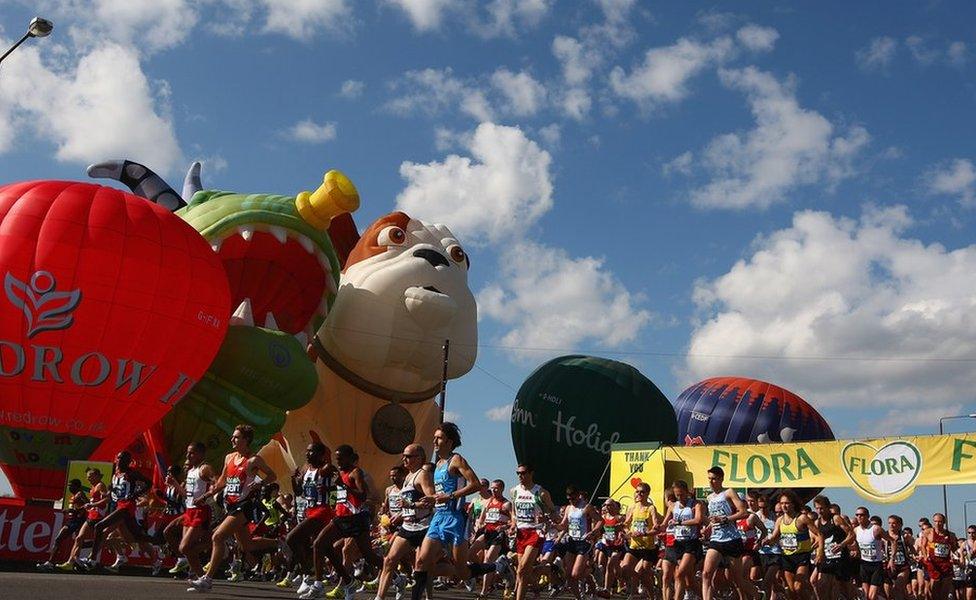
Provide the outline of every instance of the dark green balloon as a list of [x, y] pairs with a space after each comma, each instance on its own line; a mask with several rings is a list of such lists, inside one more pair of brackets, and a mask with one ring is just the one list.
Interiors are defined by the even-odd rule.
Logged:
[[[590, 356], [570, 355], [554, 359], [538, 367], [520, 387], [512, 410], [511, 427], [514, 450], [519, 463], [533, 466], [535, 473], [535, 481], [550, 491], [556, 504], [565, 503], [565, 487], [573, 483], [590, 494], [609, 461], [611, 443], [644, 442], [653, 441], [673, 445], [677, 437], [677, 422], [672, 405], [661, 391], [635, 368], [617, 361]], [[609, 472], [604, 477], [595, 497], [608, 495]]]

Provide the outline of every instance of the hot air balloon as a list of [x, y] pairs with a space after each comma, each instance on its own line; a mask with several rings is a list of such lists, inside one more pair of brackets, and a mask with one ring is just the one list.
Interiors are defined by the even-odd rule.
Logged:
[[[657, 441], [672, 445], [678, 436], [673, 406], [659, 389], [636, 369], [618, 361], [590, 356], [570, 355], [551, 360], [538, 367], [520, 387], [512, 410], [511, 431], [517, 461], [534, 466], [536, 480], [548, 489], [558, 503], [565, 503], [565, 487], [571, 483], [587, 489], [596, 484], [607, 465], [612, 443]], [[609, 489], [608, 477], [604, 477], [596, 496], [607, 496]]]
[[[832, 440], [835, 436], [826, 421], [813, 407], [800, 397], [786, 389], [760, 380], [738, 377], [719, 377], [707, 379], [691, 386], [681, 393], [675, 404], [678, 421], [679, 442], [688, 445], [733, 444]], [[794, 490], [805, 503], [820, 492], [821, 488], [799, 488]], [[764, 493], [775, 494], [777, 490], [760, 490]]]
[[448, 227], [416, 220], [399, 211], [379, 218], [365, 230], [346, 261], [336, 298], [314, 341], [319, 385], [310, 403], [289, 413], [282, 433], [294, 463], [302, 464], [307, 443], [321, 441], [332, 448], [344, 443], [352, 445], [358, 453], [360, 466], [377, 478], [398, 462], [404, 446], [415, 441], [430, 448], [433, 432], [439, 421], [439, 409], [433, 400], [439, 391], [443, 365], [442, 345], [445, 339], [451, 342], [446, 377], [457, 378], [473, 368], [477, 346], [477, 317], [475, 299], [468, 285], [468, 257]]
[[93, 184], [63, 181], [33, 181], [0, 186], [0, 273], [5, 293], [0, 305], [0, 460], [16, 494], [22, 498], [60, 499], [68, 460], [108, 460], [169, 411], [203, 374], [217, 352], [228, 325], [230, 295], [224, 270], [210, 246], [195, 230], [164, 207], [125, 192]]

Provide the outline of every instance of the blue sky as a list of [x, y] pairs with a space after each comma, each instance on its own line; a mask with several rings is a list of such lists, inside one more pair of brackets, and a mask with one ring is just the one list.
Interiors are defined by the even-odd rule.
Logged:
[[[0, 2], [0, 45], [7, 47], [35, 11], [57, 23], [52, 37], [28, 42], [0, 66], [0, 182], [37, 178], [83, 178], [86, 164], [122, 155], [147, 163], [177, 185], [189, 160], [204, 160], [204, 185], [237, 191], [290, 193], [315, 188], [324, 171], [339, 167], [361, 190], [360, 228], [394, 208], [451, 226], [472, 256], [471, 285], [479, 299], [481, 348], [477, 368], [450, 386], [449, 408], [472, 434], [466, 445], [479, 470], [511, 479], [512, 453], [504, 407], [533, 367], [555, 354], [577, 351], [619, 358], [638, 367], [673, 400], [685, 386], [706, 376], [736, 374], [769, 379], [800, 394], [821, 410], [839, 436], [934, 432], [940, 415], [976, 412], [975, 246], [976, 158], [974, 6], [968, 2], [710, 4], [517, 0], [255, 1], [122, 0]], [[939, 492], [918, 492], [905, 512], [927, 511]], [[974, 489], [956, 492], [957, 514]]]

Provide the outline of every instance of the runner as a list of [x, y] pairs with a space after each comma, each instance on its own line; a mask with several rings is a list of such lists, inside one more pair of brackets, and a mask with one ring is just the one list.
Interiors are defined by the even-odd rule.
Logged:
[[603, 595], [612, 594], [613, 590], [617, 585], [621, 562], [626, 552], [626, 538], [624, 526], [625, 518], [620, 512], [621, 506], [616, 500], [609, 498], [604, 503], [602, 513], [602, 536], [596, 547], [598, 553], [598, 564], [603, 570], [603, 581], [597, 593]]
[[516, 581], [515, 600], [523, 600], [530, 584], [534, 582], [534, 569], [544, 542], [542, 531], [556, 511], [548, 491], [534, 481], [532, 466], [521, 464], [515, 469], [519, 482], [511, 491], [512, 503], [515, 513], [515, 550], [519, 557], [516, 573]]
[[[124, 450], [118, 453], [113, 469], [111, 492], [111, 498], [115, 508], [95, 525], [90, 564], [92, 568], [99, 568], [100, 551], [107, 536], [115, 530], [128, 541], [136, 541], [144, 552], [154, 556], [154, 560], [158, 560], [158, 550], [151, 546], [153, 540], [136, 521], [136, 507], [138, 500], [149, 492], [151, 484], [146, 477], [132, 468], [132, 457], [128, 451]], [[107, 570], [115, 572], [128, 561], [122, 552]]]
[[956, 536], [946, 528], [946, 517], [941, 513], [935, 513], [932, 518], [932, 527], [927, 529], [919, 538], [923, 546], [923, 562], [931, 587], [931, 594], [934, 600], [944, 600], [948, 598], [952, 589], [952, 562], [951, 557], [952, 549], [957, 546]]
[[797, 495], [791, 490], [786, 490], [780, 496], [780, 504], [784, 514], [777, 519], [773, 533], [766, 539], [767, 544], [779, 541], [783, 552], [781, 563], [787, 589], [803, 600], [813, 598], [813, 592], [810, 584], [811, 554], [816, 547], [816, 563], [824, 562], [822, 538], [815, 522], [805, 515], [798, 514], [800, 505]]
[[713, 580], [721, 565], [727, 563], [731, 582], [737, 590], [740, 600], [756, 598], [756, 589], [745, 576], [741, 558], [744, 553], [744, 545], [735, 522], [748, 517], [749, 513], [737, 492], [724, 486], [725, 473], [721, 467], [714, 466], [707, 471], [711, 492], [707, 497], [708, 519], [711, 526], [711, 533], [702, 570], [702, 600], [713, 600], [714, 584]]
[[209, 592], [212, 587], [212, 577], [221, 567], [228, 553], [227, 542], [233, 539], [237, 540], [239, 550], [243, 553], [277, 545], [275, 540], [252, 541], [247, 525], [254, 520], [255, 505], [259, 503], [259, 493], [262, 486], [274, 481], [276, 476], [264, 459], [251, 449], [254, 433], [252, 426], [242, 424], [235, 427], [230, 439], [233, 451], [226, 456], [223, 470], [215, 484], [193, 504], [199, 507], [205, 501], [222, 492], [227, 514], [212, 534], [212, 551], [209, 565], [203, 576], [190, 581], [189, 592]]
[[686, 593], [694, 589], [696, 568], [702, 553], [702, 549], [700, 529], [704, 520], [704, 505], [691, 495], [688, 484], [683, 480], [677, 480], [671, 485], [675, 500], [666, 515], [664, 525], [673, 524], [673, 545], [665, 551], [665, 560], [676, 566], [675, 571], [674, 600], [683, 600]]
[[107, 507], [110, 500], [106, 487], [102, 480], [104, 476], [98, 468], [86, 468], [86, 478], [91, 487], [90, 500], [84, 507], [86, 511], [86, 519], [76, 536], [68, 559], [63, 563], [56, 565], [58, 569], [64, 571], [86, 568], [79, 558], [84, 542], [94, 539], [94, 528], [107, 512]]
[[402, 465], [397, 465], [390, 469], [389, 476], [391, 483], [386, 489], [384, 493], [384, 500], [380, 512], [380, 516], [386, 515], [389, 519], [392, 529], [391, 533], [395, 533], [401, 519], [401, 513], [402, 503], [401, 490], [408, 470]]
[[86, 522], [86, 513], [85, 506], [88, 501], [79, 479], [75, 478], [68, 483], [68, 492], [70, 496], [67, 509], [64, 511], [68, 520], [52, 539], [48, 560], [37, 565], [38, 570], [51, 571], [55, 568], [55, 556], [63, 541], [75, 537], [80, 531]]
[[969, 525], [967, 528], [967, 539], [962, 541], [962, 557], [965, 563], [965, 569], [966, 579], [965, 584], [966, 588], [965, 593], [965, 600], [976, 600], [976, 525]]
[[463, 580], [491, 572], [495, 565], [468, 565], [467, 553], [465, 497], [479, 490], [481, 486], [480, 480], [466, 460], [455, 450], [461, 446], [460, 430], [453, 423], [445, 422], [434, 431], [433, 444], [436, 460], [433, 478], [435, 493], [422, 499], [428, 505], [433, 504], [435, 511], [418, 554], [411, 600], [419, 600], [427, 590], [430, 574], [444, 549], [451, 547], [453, 551], [454, 567], [448, 571], [434, 574], [455, 574]]
[[758, 515], [760, 498], [763, 496], [756, 490], [748, 490], [746, 497], [746, 506], [749, 513], [747, 517], [737, 520], [736, 524], [743, 542], [744, 553], [742, 558], [744, 575], [754, 582], [759, 578], [753, 575], [758, 571], [759, 562], [758, 553], [758, 541], [766, 537], [769, 532], [761, 516]]
[[875, 523], [870, 522], [869, 513], [866, 507], [858, 507], [855, 512], [858, 522], [854, 529], [860, 555], [860, 565], [858, 579], [861, 583], [862, 593], [867, 600], [876, 600], [879, 589], [883, 589], [885, 577], [884, 566], [884, 541], [892, 541], [883, 529]]
[[169, 572], [175, 575], [187, 570], [191, 579], [202, 576], [203, 572], [200, 561], [200, 556], [210, 545], [210, 535], [211, 508], [206, 502], [206, 495], [214, 481], [213, 468], [205, 462], [206, 445], [202, 442], [193, 442], [186, 448], [186, 461], [187, 473], [184, 485], [186, 509], [182, 517], [182, 533], [178, 550], [186, 566], [184, 569], [179, 563]]
[[407, 473], [400, 487], [401, 507], [401, 522], [384, 561], [376, 596], [380, 600], [384, 597], [391, 584], [395, 587], [397, 600], [402, 598], [407, 581], [405, 576], [395, 573], [400, 564], [413, 555], [416, 549], [420, 548], [425, 538], [430, 524], [431, 514], [430, 504], [423, 499], [436, 494], [431, 472], [425, 468], [426, 453], [423, 447], [418, 444], [411, 444], [403, 449], [402, 461]]
[[562, 519], [556, 528], [567, 533], [557, 545], [556, 552], [562, 556], [562, 562], [566, 577], [566, 583], [575, 598], [580, 599], [582, 595], [579, 584], [588, 578], [590, 569], [590, 554], [593, 540], [599, 535], [602, 524], [601, 514], [588, 501], [584, 492], [574, 485], [569, 485], [566, 489], [566, 496], [569, 504], [564, 507]]
[[469, 532], [469, 556], [473, 558], [478, 553], [482, 552], [485, 548], [484, 541], [479, 539], [478, 531], [477, 527], [480, 522], [486, 503], [491, 499], [490, 484], [489, 480], [481, 477], [480, 482], [481, 486], [478, 493], [468, 505], [468, 512], [467, 521]]
[[[293, 479], [293, 488], [300, 491], [304, 508], [303, 518], [287, 535], [286, 542], [291, 551], [290, 570], [294, 571], [300, 565], [304, 571], [303, 581], [298, 591], [299, 595], [305, 594], [313, 583], [311, 544], [317, 535], [332, 521], [335, 514], [329, 500], [334, 492], [338, 472], [332, 463], [331, 451], [321, 442], [313, 442], [306, 447], [306, 463], [296, 470]], [[281, 581], [277, 582], [278, 587], [290, 587], [292, 580], [288, 573]]]
[[359, 458], [351, 446], [344, 444], [337, 447], [334, 454], [338, 470], [336, 495], [335, 516], [316, 537], [313, 545], [314, 581], [300, 598], [318, 598], [325, 595], [323, 580], [326, 557], [340, 579], [338, 586], [329, 594], [334, 598], [341, 592], [350, 600], [362, 583], [348, 572], [343, 560], [342, 553], [335, 548], [338, 540], [351, 540], [368, 564], [381, 569], [383, 561], [374, 551], [370, 542], [371, 518], [368, 504], [369, 488], [365, 471], [356, 465]]
[[642, 482], [634, 489], [634, 504], [627, 510], [625, 527], [629, 534], [629, 542], [624, 559], [621, 564], [621, 570], [627, 582], [628, 595], [637, 594], [638, 582], [642, 582], [645, 589], [649, 591], [652, 587], [654, 570], [658, 561], [658, 554], [656, 532], [660, 522], [660, 516], [650, 497], [650, 485]]
[[846, 549], [856, 538], [853, 530], [847, 520], [838, 514], [832, 514], [830, 499], [823, 495], [819, 495], [814, 498], [814, 505], [817, 512], [816, 526], [819, 530], [823, 541], [822, 560], [816, 563], [816, 577], [813, 581], [820, 599], [827, 599], [836, 597], [840, 592], [838, 582], [846, 576]]
[[[154, 537], [158, 545], [166, 547], [168, 556], [178, 557], [177, 564], [180, 568], [178, 572], [186, 569], [186, 559], [179, 554], [179, 545], [182, 535], [183, 521], [182, 516], [186, 509], [186, 493], [183, 484], [180, 480], [182, 469], [179, 465], [175, 464], [168, 467], [165, 480], [166, 486], [164, 490], [155, 490], [157, 497], [166, 503], [161, 515], [155, 517], [155, 530]], [[161, 559], [154, 567], [153, 576], [158, 575], [162, 567]]]
[[[506, 532], [509, 526], [513, 511], [511, 502], [505, 498], [505, 484], [503, 480], [497, 479], [490, 483], [489, 490], [492, 496], [485, 504], [477, 531], [477, 540], [486, 548], [484, 562], [493, 564], [499, 557], [508, 552], [509, 547]], [[483, 578], [481, 592], [479, 597], [483, 598], [489, 595], [496, 576], [496, 573], [489, 573]]]
[[[783, 552], [779, 543], [760, 543], [758, 551], [758, 560], [759, 572], [752, 580], [762, 582], [762, 588], [766, 598], [770, 600], [777, 600], [779, 596], [777, 582], [780, 576]], [[763, 523], [766, 533], [764, 537], [768, 538], [769, 534], [774, 530], [776, 522], [782, 512], [779, 502], [774, 503], [775, 509], [770, 511], [769, 506], [770, 500], [761, 494], [757, 502], [758, 509], [756, 513]]]
[[913, 540], [906, 536], [903, 526], [903, 519], [897, 515], [889, 515], [888, 520], [888, 538], [894, 541], [887, 546], [888, 570], [884, 596], [893, 600], [903, 600], [908, 592], [908, 586], [911, 579], [911, 568], [910, 563], [914, 549]]

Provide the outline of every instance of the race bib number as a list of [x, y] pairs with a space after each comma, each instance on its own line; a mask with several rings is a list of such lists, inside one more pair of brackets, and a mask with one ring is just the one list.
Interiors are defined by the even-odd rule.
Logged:
[[687, 526], [679, 525], [674, 527], [674, 535], [675, 539], [682, 540], [690, 539], [692, 536], [692, 526]]
[[841, 557], [841, 546], [838, 544], [830, 542], [832, 543], [828, 543], [825, 552], [825, 558], [831, 559], [835, 559]]
[[339, 488], [336, 492], [336, 503], [346, 503], [348, 498], [348, 492], [346, 488]]
[[582, 539], [584, 534], [582, 530], [582, 523], [577, 520], [571, 520], [569, 527], [569, 537], [576, 539]]
[[485, 519], [486, 523], [494, 524], [499, 522], [501, 518], [501, 513], [500, 509], [496, 507], [488, 508]]
[[906, 562], [906, 557], [904, 551], [898, 550], [900, 551], [895, 552], [893, 559], [894, 563], [898, 565], [904, 565]]
[[949, 545], [942, 543], [936, 543], [934, 549], [934, 553], [936, 557], [943, 558], [948, 558], [950, 553]]
[[644, 536], [648, 534], [648, 525], [646, 520], [637, 520], [632, 522], [632, 534], [639, 536]]
[[781, 534], [780, 545], [783, 550], [796, 550], [798, 546], [797, 543], [797, 535], [794, 533]]
[[242, 487], [240, 479], [236, 477], [230, 477], [226, 479], [225, 494], [226, 495], [238, 497], [241, 493]]
[[533, 521], [535, 516], [535, 504], [528, 502], [521, 502], [515, 504], [516, 513], [516, 517], [519, 521], [524, 523]]
[[616, 526], [609, 526], [604, 528], [604, 533], [603, 538], [605, 542], [611, 544], [615, 542], [617, 537], [617, 530]]
[[876, 549], [876, 545], [872, 543], [873, 544], [859, 544], [861, 556], [862, 560], [873, 562], [877, 562], [878, 558]]

